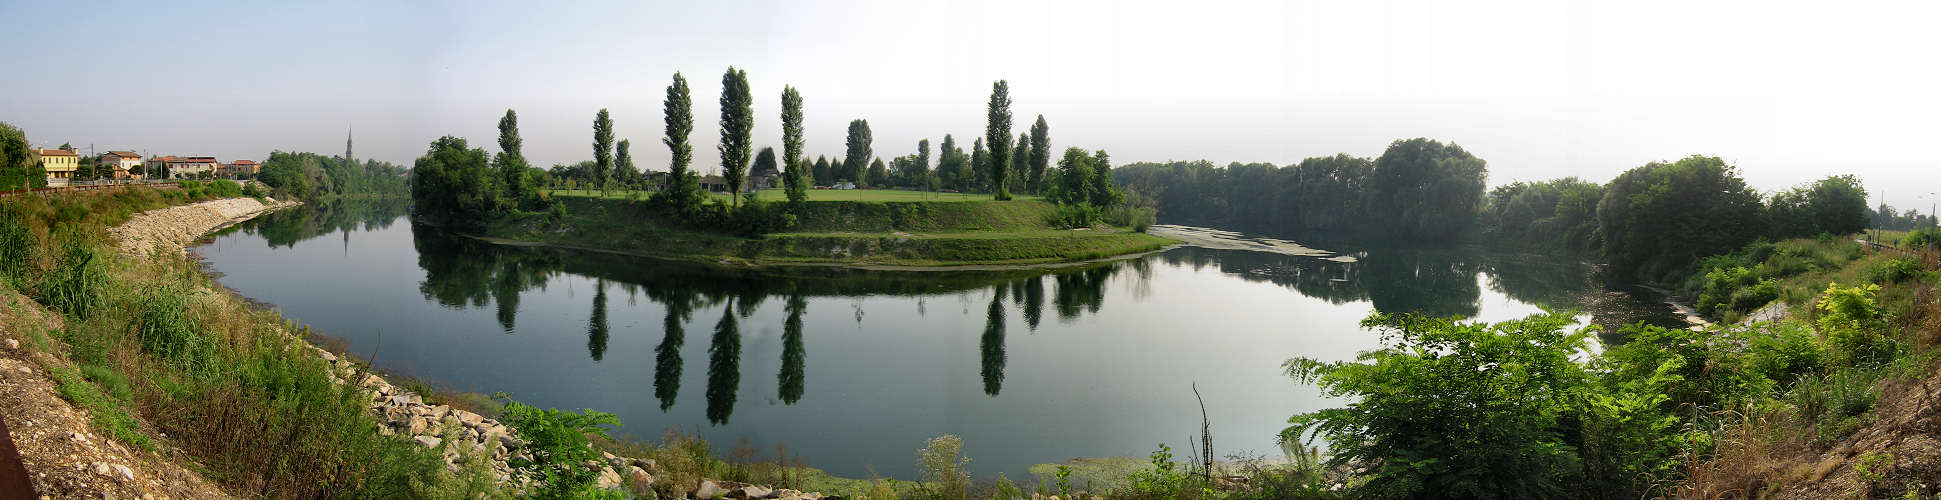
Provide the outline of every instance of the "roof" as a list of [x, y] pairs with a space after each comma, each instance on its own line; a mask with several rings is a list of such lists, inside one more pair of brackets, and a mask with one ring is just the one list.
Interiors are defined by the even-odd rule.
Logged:
[[180, 159], [174, 156], [158, 156], [149, 158], [152, 161], [160, 161], [165, 162], [176, 161]]
[[240, 159], [232, 162], [231, 164], [236, 165], [253, 165], [257, 163], [252, 160], [244, 159]]
[[60, 149], [40, 149], [35, 152], [41, 156], [76, 156], [76, 153]]
[[165, 158], [165, 161], [179, 163], [218, 163], [214, 157], [191, 157], [183, 158], [170, 156]]
[[136, 153], [128, 151], [110, 151], [103, 156], [113, 156], [121, 158], [139, 159], [140, 155]]

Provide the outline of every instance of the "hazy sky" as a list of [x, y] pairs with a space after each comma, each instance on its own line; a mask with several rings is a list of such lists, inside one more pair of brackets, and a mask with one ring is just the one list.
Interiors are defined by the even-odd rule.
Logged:
[[3, 2], [0, 41], [17, 69], [0, 83], [0, 119], [24, 128], [33, 143], [259, 159], [275, 148], [341, 154], [346, 127], [355, 126], [358, 156], [409, 164], [437, 135], [457, 135], [494, 150], [495, 121], [509, 107], [519, 111], [527, 156], [541, 166], [590, 159], [590, 123], [596, 110], [608, 107], [642, 168], [665, 169], [660, 100], [673, 72], [684, 72], [694, 90], [696, 166], [715, 170], [719, 77], [730, 64], [747, 70], [756, 98], [757, 142], [779, 146], [779, 93], [786, 83], [803, 92], [809, 153], [839, 155], [848, 120], [869, 119], [878, 156], [907, 155], [921, 138], [981, 136], [991, 81], [1010, 80], [1018, 132], [1043, 113], [1055, 145], [1107, 149], [1117, 163], [1184, 159], [1284, 163], [1341, 152], [1374, 157], [1393, 139], [1422, 136], [1458, 143], [1489, 162], [1491, 184], [1574, 175], [1601, 182], [1644, 162], [1713, 153], [1739, 166], [1753, 186], [1772, 191], [1832, 173], [1857, 173], [1892, 205], [1926, 207], [1941, 188], [1940, 93], [1941, 2], [1454, 2], [1345, 0], [1306, 2], [712, 2], [539, 5], [535, 2], [334, 2], [292, 6], [281, 2]]

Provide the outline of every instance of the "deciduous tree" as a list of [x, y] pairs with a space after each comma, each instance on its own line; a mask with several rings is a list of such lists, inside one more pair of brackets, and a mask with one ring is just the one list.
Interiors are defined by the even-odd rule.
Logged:
[[836, 177], [861, 184], [865, 182], [863, 176], [868, 163], [873, 157], [871, 132], [867, 121], [862, 119], [855, 119], [849, 124], [846, 142], [846, 154], [842, 163], [842, 172]]
[[996, 200], [1003, 201], [1010, 199], [1005, 175], [1011, 161], [1010, 152], [1012, 112], [1010, 108], [1012, 103], [1008, 93], [1008, 81], [1000, 80], [993, 84], [987, 111], [987, 126], [985, 142], [990, 151], [989, 160], [990, 183]]
[[803, 172], [806, 161], [802, 157], [803, 142], [802, 119], [802, 99], [798, 91], [791, 86], [785, 86], [782, 96], [782, 111], [784, 152], [783, 156], [784, 180], [787, 197], [791, 203], [802, 203], [806, 198], [808, 173]]
[[1038, 115], [1029, 132], [1030, 139], [1029, 174], [1028, 189], [1034, 192], [1041, 192], [1044, 188], [1043, 182], [1044, 172], [1048, 167], [1051, 150], [1048, 125], [1043, 115]]
[[724, 74], [722, 80], [723, 91], [719, 101], [721, 109], [720, 121], [721, 129], [721, 139], [718, 147], [721, 157], [723, 171], [722, 175], [730, 190], [732, 203], [738, 206], [741, 189], [745, 180], [752, 143], [752, 133], [753, 119], [752, 100], [745, 71], [731, 67]]

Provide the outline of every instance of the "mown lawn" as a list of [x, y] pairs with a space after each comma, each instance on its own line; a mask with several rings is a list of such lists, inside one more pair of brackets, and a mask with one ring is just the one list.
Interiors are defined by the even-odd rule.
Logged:
[[[942, 202], [993, 201], [992, 194], [959, 193], [946, 193], [877, 189], [856, 189], [852, 190], [810, 190], [807, 201], [887, 202]], [[602, 195], [598, 190], [551, 190], [552, 195], [617, 199], [627, 199], [636, 192], [622, 191], [609, 191]], [[783, 189], [765, 189], [758, 192], [758, 199], [766, 201], [786, 201], [786, 195]], [[1014, 200], [1035, 200], [1041, 197], [1033, 195], [1014, 195]], [[727, 200], [727, 195], [718, 193], [709, 193], [713, 198]], [[646, 197], [650, 192], [638, 191], [638, 196]]]

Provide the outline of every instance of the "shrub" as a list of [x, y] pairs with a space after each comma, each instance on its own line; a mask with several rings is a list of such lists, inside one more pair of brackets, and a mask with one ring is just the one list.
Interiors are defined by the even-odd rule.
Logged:
[[971, 460], [960, 457], [962, 446], [962, 439], [954, 435], [945, 435], [928, 440], [923, 448], [917, 451], [917, 468], [922, 481], [921, 489], [934, 498], [951, 499], [958, 500], [967, 498], [970, 479], [968, 473], [964, 468]]
[[1871, 284], [1855, 287], [1842, 287], [1831, 282], [1816, 306], [1820, 312], [1818, 324], [1821, 333], [1826, 339], [1837, 363], [1844, 365], [1877, 364], [1892, 360], [1898, 352], [1897, 344], [1885, 335], [1886, 325], [1874, 297], [1880, 290], [1880, 286]]
[[1149, 455], [1151, 468], [1137, 471], [1131, 475], [1128, 490], [1120, 495], [1130, 498], [1168, 499], [1177, 497], [1187, 491], [1190, 472], [1182, 469], [1179, 464], [1173, 461], [1170, 448], [1162, 443], [1157, 450]]
[[1936, 273], [1925, 269], [1919, 259], [1911, 256], [1903, 256], [1894, 258], [1877, 261], [1866, 270], [1866, 281], [1877, 284], [1890, 284], [1903, 282], [1911, 279], [1925, 281], [1933, 280]]
[[600, 467], [587, 465], [589, 461], [595, 461], [601, 456], [590, 447], [587, 435], [607, 436], [602, 424], [618, 425], [620, 421], [614, 415], [590, 410], [574, 413], [551, 409], [541, 409], [501, 397], [505, 402], [501, 418], [526, 442], [518, 444], [508, 464], [521, 474], [535, 481], [534, 496], [540, 498], [572, 498], [593, 493]]
[[1329, 465], [1343, 467], [1378, 463], [1366, 471], [1366, 481], [1353, 484], [1347, 496], [1397, 498], [1429, 495], [1520, 498], [1560, 496], [1576, 482], [1582, 462], [1565, 426], [1584, 417], [1583, 393], [1591, 389], [1589, 374], [1571, 358], [1586, 349], [1591, 328], [1568, 333], [1564, 328], [1571, 320], [1567, 314], [1542, 315], [1490, 325], [1414, 315], [1377, 314], [1363, 321], [1365, 328], [1380, 328], [1382, 346], [1346, 363], [1297, 357], [1285, 363], [1288, 372], [1298, 380], [1316, 384], [1324, 395], [1347, 399], [1347, 405], [1293, 416], [1281, 437], [1284, 442], [1302, 439], [1309, 431], [1328, 440], [1335, 452]]
[[244, 196], [244, 191], [242, 186], [233, 180], [221, 179], [212, 181], [207, 187], [206, 192], [209, 195], [216, 198], [231, 198]]
[[1786, 322], [1767, 326], [1762, 335], [1751, 335], [1747, 346], [1750, 366], [1761, 375], [1782, 385], [1789, 384], [1803, 376], [1819, 374], [1826, 366], [1826, 354], [1813, 331], [1796, 322]]
[[1058, 204], [1047, 220], [1047, 224], [1056, 228], [1073, 229], [1091, 227], [1100, 220], [1100, 211], [1095, 207], [1083, 204]]

